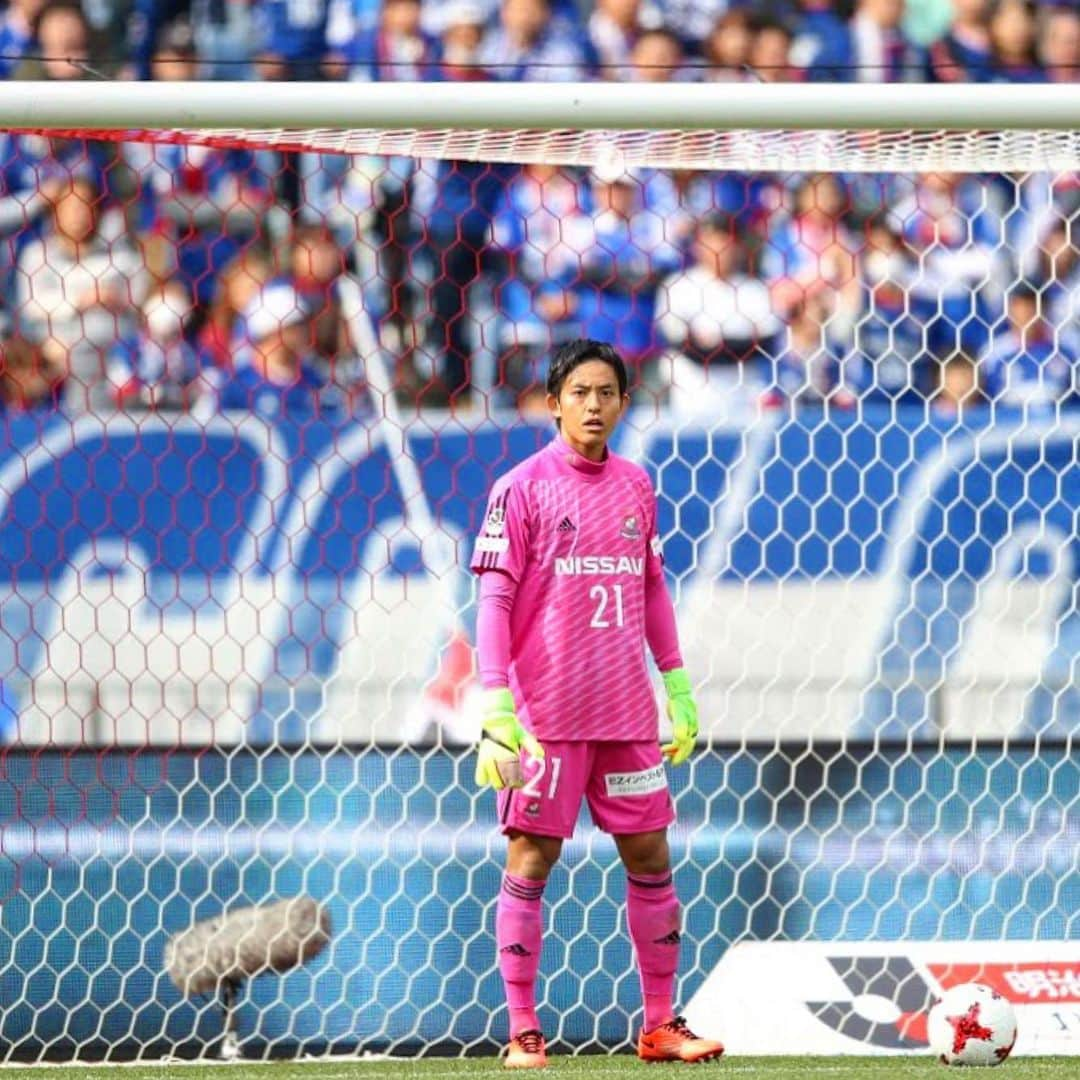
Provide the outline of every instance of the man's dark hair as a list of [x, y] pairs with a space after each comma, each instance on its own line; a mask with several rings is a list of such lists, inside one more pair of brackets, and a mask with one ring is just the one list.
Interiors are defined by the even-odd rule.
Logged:
[[89, 24], [79, 0], [60, 0], [60, 2], [52, 3], [45, 3], [35, 17], [32, 23], [33, 32], [36, 36], [41, 26], [50, 16], [60, 13], [68, 14], [81, 22], [85, 31], [89, 32]]
[[1038, 305], [1040, 297], [1039, 291], [1031, 284], [1025, 281], [1021, 281], [1013, 285], [1008, 291], [1007, 297], [1009, 301], [1023, 301]]
[[755, 33], [763, 31], [780, 31], [790, 42], [794, 36], [792, 29], [785, 21], [775, 16], [766, 13], [752, 16], [750, 29]]
[[576, 339], [559, 347], [552, 356], [548, 374], [546, 388], [547, 392], [557, 398], [566, 379], [576, 367], [593, 360], [606, 363], [612, 367], [616, 375], [620, 396], [626, 395], [628, 387], [628, 377], [624, 361], [615, 349], [608, 343], [590, 339]]
[[720, 210], [713, 210], [699, 218], [697, 228], [698, 232], [709, 230], [728, 235], [733, 241], [741, 241], [745, 230], [737, 215], [728, 211]]

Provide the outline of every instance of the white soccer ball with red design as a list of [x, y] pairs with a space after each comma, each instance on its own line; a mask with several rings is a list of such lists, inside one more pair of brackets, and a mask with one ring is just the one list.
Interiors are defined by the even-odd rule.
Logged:
[[1008, 1057], [1015, 1043], [1017, 1031], [1016, 1015], [1011, 1003], [997, 991], [982, 984], [970, 983], [950, 988], [930, 1011], [928, 1022], [928, 1039], [932, 1053], [944, 1065], [997, 1066]]

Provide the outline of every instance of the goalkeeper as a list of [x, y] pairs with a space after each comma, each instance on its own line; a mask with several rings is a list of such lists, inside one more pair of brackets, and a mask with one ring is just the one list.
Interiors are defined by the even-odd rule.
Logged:
[[[597, 826], [612, 835], [627, 873], [628, 925], [640, 973], [645, 1013], [637, 1054], [650, 1061], [701, 1061], [722, 1055], [721, 1043], [694, 1035], [672, 1006], [680, 937], [680, 910], [673, 886], [666, 832], [675, 817], [662, 759], [680, 766], [693, 751], [698, 725], [691, 687], [680, 656], [673, 606], [665, 586], [652, 487], [645, 471], [608, 451], [607, 442], [629, 403], [625, 363], [609, 344], [579, 339], [562, 346], [553, 357], [547, 382], [547, 402], [559, 432], [549, 445], [499, 479], [492, 490], [471, 565], [480, 576], [477, 642], [485, 711], [476, 767], [477, 782], [495, 788], [509, 850], [496, 915], [497, 948], [511, 1018], [507, 1067], [540, 1067], [546, 1064], [545, 1042], [536, 1015], [535, 990], [543, 934], [541, 896], [564, 839], [571, 837], [583, 795]], [[674, 735], [669, 744], [659, 746], [657, 711], [644, 648], [646, 641], [662, 673]]]

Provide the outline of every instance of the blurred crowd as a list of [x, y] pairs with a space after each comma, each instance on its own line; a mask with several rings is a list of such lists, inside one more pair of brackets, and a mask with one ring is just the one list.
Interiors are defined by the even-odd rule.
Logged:
[[[375, 340], [403, 400], [421, 407], [542, 409], [545, 360], [554, 344], [581, 335], [613, 341], [635, 369], [636, 393], [678, 413], [734, 418], [761, 407], [913, 405], [952, 414], [971, 408], [1053, 409], [1077, 400], [1080, 345], [1080, 176], [842, 174], [810, 175], [497, 165], [150, 141], [109, 141], [4, 133], [0, 135], [1, 408], [10, 413], [47, 409], [253, 409], [266, 415], [366, 409]], [[0, 78], [17, 79], [460, 81], [1072, 81], [1080, 77], [1080, 2], [1073, 0], [568, 0], [194, 0], [10, 0], [0, 19]]]

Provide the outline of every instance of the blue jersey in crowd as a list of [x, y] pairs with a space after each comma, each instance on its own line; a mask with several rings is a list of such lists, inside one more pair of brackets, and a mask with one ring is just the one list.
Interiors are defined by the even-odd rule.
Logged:
[[479, 63], [487, 69], [491, 78], [501, 81], [570, 81], [587, 79], [595, 64], [595, 53], [590, 43], [570, 21], [555, 16], [529, 48], [523, 49], [514, 44], [500, 25], [491, 30], [480, 47]]
[[0, 79], [10, 78], [26, 53], [33, 39], [31, 34], [20, 23], [12, 9], [10, 8], [0, 16]]
[[993, 52], [988, 42], [984, 45], [963, 40], [951, 31], [929, 47], [929, 73], [938, 82], [989, 82], [994, 76]]
[[439, 81], [441, 53], [439, 40], [422, 32], [415, 38], [397, 39], [380, 28], [362, 31], [344, 45], [340, 51], [349, 66], [349, 78], [354, 81], [390, 82], [395, 81]]
[[818, 9], [807, 13], [800, 28], [798, 48], [794, 50], [793, 62], [805, 67], [807, 80], [819, 82], [854, 82], [858, 81], [887, 82], [913, 81], [921, 78], [925, 72], [927, 60], [925, 52], [908, 41], [900, 31], [872, 30], [872, 36], [864, 37], [852, 22], [846, 22], [828, 10]]
[[[500, 345], [539, 345], [572, 337], [578, 328], [576, 305], [582, 246], [591, 236], [589, 218], [583, 208], [585, 193], [583, 185], [565, 175], [538, 183], [525, 171], [509, 187], [495, 215], [492, 232], [494, 246], [506, 255], [505, 275], [501, 275], [495, 298], [501, 315], [499, 333]], [[541, 306], [547, 297], [571, 297], [565, 317], [550, 321]]]
[[291, 62], [318, 63], [327, 52], [326, 36], [327, 32], [328, 8], [327, 0], [261, 0], [256, 10], [256, 21], [259, 28], [263, 50]]
[[343, 403], [341, 391], [321, 371], [315, 361], [305, 360], [300, 363], [297, 378], [288, 384], [275, 383], [267, 379], [250, 364], [243, 365], [234, 372], [219, 392], [219, 406], [223, 409], [240, 409], [253, 411], [267, 420], [287, 416], [303, 417], [341, 408]]
[[683, 265], [683, 253], [667, 236], [663, 217], [645, 209], [632, 214], [629, 220], [605, 209], [594, 214], [588, 246], [584, 246], [581, 263], [586, 280], [583, 286], [580, 313], [584, 336], [610, 342], [632, 357], [639, 357], [653, 348], [656, 295], [660, 280]]
[[501, 203], [508, 184], [518, 170], [514, 166], [473, 162], [455, 162], [439, 161], [434, 167], [435, 174], [434, 183], [426, 184], [424, 194], [414, 202], [414, 210], [426, 225], [427, 237], [439, 244], [454, 240], [459, 236], [480, 249], [486, 243], [495, 213]]
[[999, 336], [984, 355], [981, 364], [986, 391], [992, 399], [1009, 408], [1048, 408], [1070, 396], [1077, 388], [1077, 359], [1066, 347], [1055, 341], [1052, 334], [1028, 334], [1026, 342], [1016, 330], [1009, 330]]

